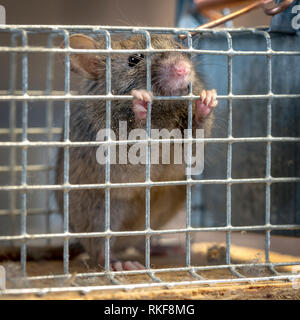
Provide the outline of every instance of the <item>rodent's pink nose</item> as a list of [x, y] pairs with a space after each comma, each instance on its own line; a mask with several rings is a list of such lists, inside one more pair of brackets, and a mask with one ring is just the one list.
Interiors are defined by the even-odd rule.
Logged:
[[174, 65], [174, 71], [177, 76], [183, 76], [187, 74], [188, 72], [188, 68], [187, 64], [183, 62], [180, 62]]
[[174, 70], [177, 75], [180, 76], [185, 75], [186, 73], [186, 67], [182, 65], [183, 66], [174, 66]]

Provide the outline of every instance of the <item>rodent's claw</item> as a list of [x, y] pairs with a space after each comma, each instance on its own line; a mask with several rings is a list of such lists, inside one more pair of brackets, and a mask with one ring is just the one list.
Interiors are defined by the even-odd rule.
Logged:
[[153, 96], [151, 92], [146, 90], [142, 90], [142, 89], [140, 90], [133, 90], [131, 91], [131, 95], [132, 95], [139, 100], [143, 100], [147, 102], [152, 102]]
[[137, 261], [128, 261], [122, 262], [118, 261], [111, 264], [111, 269], [114, 271], [121, 271], [140, 270], [144, 270], [145, 268], [142, 264]]
[[152, 94], [150, 91], [142, 90], [132, 90], [131, 93], [134, 97], [133, 102], [133, 112], [134, 110], [136, 120], [142, 120], [146, 119], [147, 115], [147, 102], [152, 102], [153, 95]]
[[202, 120], [207, 116], [209, 115], [213, 108], [214, 108], [218, 105], [218, 101], [216, 100], [217, 94], [216, 89], [211, 89], [213, 90], [202, 90], [200, 94], [200, 99], [196, 101], [195, 116], [195, 120], [197, 121]]

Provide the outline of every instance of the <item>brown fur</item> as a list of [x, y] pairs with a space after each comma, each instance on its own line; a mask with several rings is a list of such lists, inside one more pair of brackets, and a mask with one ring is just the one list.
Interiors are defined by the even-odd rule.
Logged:
[[[105, 191], [101, 189], [95, 190], [78, 190], [70, 192], [69, 207], [69, 215], [71, 230], [75, 232], [95, 232], [104, 231], [105, 221]], [[143, 230], [145, 226], [145, 188], [112, 188], [110, 194], [110, 224], [112, 230]], [[70, 123], [70, 141], [95, 141], [98, 130], [104, 128], [106, 123], [106, 102], [93, 100], [85, 103], [72, 105]], [[76, 184], [105, 183], [105, 167], [96, 162], [96, 147], [70, 147], [70, 160], [69, 183]], [[146, 89], [146, 61], [141, 61], [134, 67], [128, 67], [128, 54], [112, 54], [111, 59], [112, 85], [112, 93], [129, 95], [132, 89]], [[155, 229], [160, 228], [173, 217], [184, 204], [186, 191], [185, 186], [151, 188], [151, 228]], [[188, 106], [187, 101], [154, 101], [152, 105], [151, 124], [152, 128], [183, 129], [187, 128]], [[85, 83], [84, 94], [105, 94], [105, 68], [106, 56], [90, 55], [89, 68], [96, 68], [93, 73]], [[110, 183], [141, 182], [145, 181], [145, 165], [111, 165]], [[146, 125], [136, 123], [132, 109], [132, 101], [115, 101], [111, 102], [111, 127], [117, 135], [119, 120], [128, 121], [128, 132], [135, 127]], [[151, 165], [151, 181], [170, 181], [185, 180], [185, 165]], [[160, 65], [166, 59], [190, 59], [186, 54], [174, 53], [160, 53], [151, 56], [151, 63], [152, 91], [154, 95], [164, 95], [164, 88], [160, 86], [157, 73]], [[103, 264], [104, 248], [104, 238], [91, 238], [80, 240], [94, 262]], [[137, 35], [125, 40], [112, 41], [112, 47], [116, 49], [140, 49], [145, 48], [145, 41], [143, 36]], [[152, 35], [151, 42], [153, 48], [165, 49], [170, 48], [184, 48], [170, 36]], [[136, 245], [137, 238], [122, 237], [117, 241], [111, 239], [112, 251], [132, 245]], [[63, 149], [61, 149], [57, 160], [57, 184], [63, 183]], [[86, 76], [86, 72], [82, 71], [79, 59], [85, 59], [77, 55], [71, 55], [71, 62], [73, 70]], [[198, 95], [203, 88], [202, 82], [193, 69], [193, 93]], [[209, 135], [213, 120], [213, 115], [211, 114], [199, 125], [205, 129], [205, 136]], [[57, 192], [60, 211], [63, 212], [63, 192]], [[105, 48], [104, 43], [100, 38], [98, 42], [90, 43], [97, 48]], [[178, 94], [188, 94], [187, 88]]]

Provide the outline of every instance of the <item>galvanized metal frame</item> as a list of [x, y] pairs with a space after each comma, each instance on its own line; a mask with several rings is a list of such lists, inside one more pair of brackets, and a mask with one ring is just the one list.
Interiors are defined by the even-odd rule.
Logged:
[[[10, 52], [10, 90], [0, 90], [0, 101], [10, 101], [10, 120], [8, 129], [0, 129], [0, 134], [8, 134], [10, 141], [0, 142], [0, 147], [11, 147], [10, 166], [0, 166], [0, 172], [10, 172], [11, 184], [0, 186], [0, 191], [8, 191], [10, 195], [9, 208], [0, 210], [0, 215], [12, 215], [12, 232], [14, 227], [13, 218], [15, 214], [21, 214], [21, 231], [19, 235], [0, 236], [0, 241], [21, 241], [21, 267], [23, 276], [28, 280], [57, 279], [66, 279], [72, 277], [69, 271], [69, 240], [76, 238], [105, 237], [105, 268], [104, 272], [80, 273], [75, 276], [79, 278], [102, 276], [111, 279], [111, 285], [82, 287], [9, 289], [0, 291], [0, 294], [35, 293], [41, 294], [49, 292], [68, 291], [78, 291], [87, 292], [92, 290], [125, 289], [162, 286], [172, 287], [178, 285], [247, 282], [263, 280], [291, 280], [300, 279], [300, 275], [292, 274], [281, 274], [274, 268], [282, 266], [300, 265], [300, 261], [276, 263], [270, 262], [270, 231], [275, 230], [300, 230], [299, 224], [280, 225], [270, 224], [271, 185], [275, 183], [288, 182], [300, 182], [299, 177], [279, 177], [275, 178], [271, 176], [271, 150], [272, 142], [300, 142], [299, 137], [273, 137], [271, 127], [273, 100], [285, 98], [300, 99], [300, 94], [273, 94], [272, 89], [272, 56], [284, 55], [299, 56], [300, 51], [276, 51], [272, 49], [270, 36], [265, 30], [251, 29], [234, 29], [202, 30], [198, 33], [222, 34], [227, 40], [228, 50], [202, 50], [193, 48], [193, 44], [189, 29], [165, 28], [109, 27], [105, 26], [33, 26], [9, 25], [0, 27], [0, 32], [8, 32], [11, 36], [11, 46], [0, 46], [0, 52]], [[71, 142], [69, 138], [70, 102], [77, 100], [102, 99], [106, 101], [106, 130], [109, 138], [111, 119], [111, 100], [132, 99], [131, 96], [111, 94], [111, 53], [142, 53], [146, 56], [147, 76], [147, 90], [151, 90], [151, 54], [164, 51], [184, 51], [189, 53], [223, 55], [228, 57], [228, 95], [218, 96], [218, 100], [227, 100], [228, 107], [227, 116], [228, 129], [226, 138], [205, 138], [205, 143], [227, 143], [227, 170], [226, 179], [194, 180], [189, 173], [185, 181], [173, 181], [153, 182], [150, 178], [150, 142], [163, 142], [150, 137], [151, 122], [151, 104], [148, 103], [148, 113], [146, 122], [147, 136], [146, 140], [114, 141], [108, 139], [104, 142], [93, 141], [87, 142]], [[76, 147], [135, 143], [147, 142], [147, 160], [145, 182], [135, 183], [110, 183], [110, 162], [106, 161], [105, 183], [73, 185], [69, 183], [69, 149]], [[174, 185], [186, 185], [186, 227], [180, 229], [152, 230], [150, 226], [150, 189], [154, 186], [171, 186]], [[69, 191], [81, 189], [105, 189], [105, 232], [71, 233], [69, 229]], [[127, 188], [145, 186], [146, 207], [145, 214], [145, 230], [137, 231], [122, 231], [114, 232], [110, 230], [110, 188]], [[222, 227], [197, 228], [191, 227], [191, 187], [200, 184], [226, 184], [226, 226]], [[106, 95], [79, 95], [70, 91], [70, 53], [81, 53], [90, 52], [106, 54]], [[265, 225], [245, 226], [236, 227], [231, 225], [231, 185], [242, 183], [265, 183], [266, 191]], [[235, 95], [232, 91], [232, 57], [249, 55], [265, 56], [267, 60], [268, 93], [256, 95]], [[26, 276], [26, 241], [40, 239], [64, 239], [64, 269], [62, 274], [30, 277]], [[267, 99], [267, 133], [265, 137], [234, 138], [232, 134], [232, 103], [233, 99]], [[145, 270], [115, 272], [109, 271], [110, 251], [110, 238], [114, 236], [132, 236], [135, 235], [145, 236]], [[266, 176], [262, 178], [232, 179], [232, 143], [266, 142]], [[150, 262], [150, 239], [153, 235], [176, 234], [186, 234], [186, 267], [152, 269]], [[60, 185], [50, 185], [50, 172], [47, 185], [27, 185], [27, 172], [55, 170], [50, 162], [44, 165], [27, 165], [28, 148], [42, 147], [64, 147], [64, 183]], [[226, 232], [226, 264], [214, 266], [192, 266], [191, 261], [191, 233], [221, 231]], [[265, 263], [232, 264], [230, 258], [231, 236], [232, 231], [265, 231]], [[50, 208], [49, 196], [47, 196], [48, 208], [33, 209], [27, 208], [27, 193], [34, 190], [42, 190], [49, 191], [64, 190], [64, 228], [62, 233], [49, 233], [49, 214], [54, 211]], [[45, 53], [48, 58], [47, 68], [46, 91], [28, 91], [28, 53]], [[69, 48], [69, 35], [74, 32], [104, 34], [106, 41], [106, 49], [87, 50]], [[151, 47], [151, 32], [162, 33], [183, 34], [187, 36], [187, 49], [158, 50]], [[144, 35], [146, 42], [146, 48], [137, 50], [114, 50], [111, 46], [111, 34], [120, 32], [137, 33]], [[237, 51], [232, 48], [232, 34], [246, 32], [263, 36], [266, 42], [266, 51]], [[32, 101], [45, 101], [48, 119], [46, 128], [28, 128], [28, 103]], [[63, 92], [53, 90], [53, 53], [65, 53], [65, 88]], [[201, 140], [193, 138], [191, 133], [192, 123], [192, 101], [200, 97], [192, 95], [192, 85], [188, 96], [156, 96], [153, 100], [189, 100], [188, 121], [189, 134], [187, 139], [175, 139], [176, 142], [184, 141], [190, 143]], [[64, 141], [53, 141], [53, 134], [61, 133], [61, 129], [52, 127], [54, 101], [64, 101]], [[28, 214], [45, 214], [48, 220], [46, 234], [27, 234], [27, 218]], [[189, 281], [164, 282], [159, 278], [158, 273], [188, 271], [195, 280]], [[227, 269], [236, 277], [232, 279], [217, 279], [209, 280], [202, 277], [196, 271]], [[274, 275], [262, 277], [246, 277], [236, 269], [243, 267], [267, 267]], [[115, 275], [145, 274], [150, 277], [152, 283], [122, 284]], [[47, 47], [34, 47], [28, 45], [28, 34], [49, 33]], [[22, 53], [22, 91], [17, 91], [15, 86], [16, 76], [16, 53]], [[22, 129], [15, 127], [16, 101], [22, 101]], [[48, 141], [29, 141], [28, 134], [47, 134]], [[65, 48], [53, 47], [53, 40], [57, 35], [64, 36]], [[16, 148], [22, 148], [22, 166], [16, 166]], [[22, 209], [15, 209], [16, 191], [21, 192]], [[21, 185], [16, 185], [15, 173], [21, 170]], [[16, 37], [21, 37], [21, 46], [17, 46]], [[22, 141], [15, 141], [18, 134], [22, 135]], [[188, 153], [191, 157], [191, 147]]]

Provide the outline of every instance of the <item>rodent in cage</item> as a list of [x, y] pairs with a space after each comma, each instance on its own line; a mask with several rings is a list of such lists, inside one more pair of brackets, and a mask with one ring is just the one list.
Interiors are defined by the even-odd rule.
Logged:
[[[192, 118], [193, 128], [203, 128], [205, 136], [209, 135], [214, 119], [213, 110], [218, 104], [215, 90], [205, 90], [203, 80], [197, 75], [192, 61], [189, 55], [183, 52], [171, 52], [163, 51], [151, 55], [151, 92], [146, 90], [147, 68], [145, 55], [136, 53], [111, 55], [111, 92], [115, 95], [133, 95], [133, 101], [119, 100], [111, 100], [111, 129], [118, 134], [119, 121], [127, 121], [128, 131], [138, 128], [146, 128], [147, 112], [147, 103], [151, 102], [151, 128], [164, 129], [178, 129], [182, 131], [188, 128], [188, 101], [152, 100], [154, 96], [175, 96], [188, 95], [192, 82], [192, 94], [201, 96], [192, 103]], [[132, 231], [145, 228], [145, 192], [143, 187], [110, 189], [110, 228], [114, 231]], [[105, 230], [105, 190], [101, 189], [72, 191], [69, 196], [69, 209], [70, 225], [73, 232], [96, 232]], [[95, 141], [98, 131], [106, 128], [106, 100], [92, 100], [84, 103], [77, 103], [71, 107], [70, 126], [70, 141]], [[83, 89], [84, 94], [101, 95], [106, 93], [106, 55], [92, 53], [76, 54], [70, 54], [71, 70], [86, 78]], [[70, 184], [88, 184], [105, 183], [105, 165], [99, 165], [96, 160], [95, 148], [77, 147], [70, 149], [69, 180]], [[151, 228], [159, 229], [175, 215], [184, 202], [186, 194], [186, 185], [177, 185], [171, 188], [163, 187], [151, 192]], [[110, 183], [145, 182], [145, 164], [110, 164]], [[151, 181], [186, 180], [185, 164], [165, 164], [151, 165]], [[80, 240], [88, 253], [93, 264], [104, 266], [104, 238], [84, 238]], [[70, 47], [74, 49], [105, 49], [105, 40], [95, 40], [85, 35], [75, 34], [69, 37]], [[136, 35], [124, 40], [112, 40], [112, 49], [146, 49], [146, 43], [144, 35]], [[151, 34], [151, 44], [154, 49], [185, 49], [170, 35], [159, 35]], [[120, 262], [112, 256], [111, 266], [113, 270], [132, 270], [145, 268], [139, 262], [133, 261]], [[126, 237], [119, 240], [111, 239], [112, 250], [125, 248], [131, 245], [137, 246], [137, 237]], [[64, 152], [61, 148], [57, 164], [57, 184], [63, 184], [64, 168]], [[57, 192], [60, 212], [63, 212], [63, 193]]]

